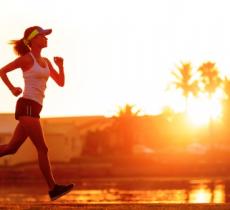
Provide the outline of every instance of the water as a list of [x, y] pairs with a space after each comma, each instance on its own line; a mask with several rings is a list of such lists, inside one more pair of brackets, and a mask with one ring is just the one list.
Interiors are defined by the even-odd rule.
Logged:
[[[140, 178], [118, 178], [104, 179], [84, 179], [76, 181], [76, 188], [71, 193], [55, 202], [78, 204], [88, 203], [225, 203], [228, 198], [227, 183], [220, 179], [182, 179], [178, 178], [170, 179]], [[24, 181], [23, 183], [7, 184], [2, 185], [0, 191], [0, 203], [25, 203], [23, 202], [37, 203], [48, 202], [49, 200], [45, 183], [28, 183]]]

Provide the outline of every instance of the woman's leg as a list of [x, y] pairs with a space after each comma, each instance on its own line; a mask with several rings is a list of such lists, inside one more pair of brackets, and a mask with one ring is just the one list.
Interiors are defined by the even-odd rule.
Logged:
[[48, 156], [48, 149], [45, 142], [42, 129], [40, 124], [40, 120], [39, 119], [25, 116], [26, 117], [20, 117], [20, 121], [26, 130], [28, 135], [35, 146], [37, 150], [38, 154], [38, 158], [39, 164], [40, 169], [48, 185], [49, 189], [53, 189], [53, 188], [55, 185], [56, 184], [51, 170], [50, 162]]
[[26, 139], [28, 136], [25, 129], [24, 128], [20, 122], [19, 122], [10, 141], [8, 144], [0, 145], [0, 157], [7, 155], [16, 153], [16, 152]]

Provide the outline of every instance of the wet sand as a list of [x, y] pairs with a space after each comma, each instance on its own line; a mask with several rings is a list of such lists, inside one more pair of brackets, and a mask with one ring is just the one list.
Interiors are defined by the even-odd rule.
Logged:
[[74, 204], [60, 204], [50, 203], [32, 204], [26, 203], [24, 204], [11, 204], [7, 205], [7, 204], [4, 205], [0, 204], [0, 210], [55, 210], [70, 210], [74, 209], [81, 210], [229, 210], [230, 208], [230, 204], [127, 204]]

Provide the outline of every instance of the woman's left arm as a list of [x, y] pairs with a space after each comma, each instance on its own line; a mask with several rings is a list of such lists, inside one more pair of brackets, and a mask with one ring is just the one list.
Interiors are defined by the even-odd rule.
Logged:
[[65, 77], [63, 63], [63, 58], [59, 57], [54, 57], [54, 61], [57, 66], [58, 66], [59, 72], [56, 71], [49, 60], [49, 59], [46, 58], [46, 60], [48, 64], [50, 71], [50, 75], [53, 80], [60, 86], [63, 87], [65, 83]]

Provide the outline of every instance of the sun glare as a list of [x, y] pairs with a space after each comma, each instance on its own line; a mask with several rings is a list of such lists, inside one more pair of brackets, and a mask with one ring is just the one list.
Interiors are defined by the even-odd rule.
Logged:
[[216, 119], [220, 118], [222, 109], [221, 106], [220, 99], [219, 101], [218, 97], [213, 97], [212, 100], [208, 99], [208, 97], [200, 96], [201, 97], [194, 98], [191, 100], [189, 102], [187, 113], [188, 118], [191, 123], [198, 126], [206, 125], [209, 123], [210, 119], [214, 120], [218, 120]]

